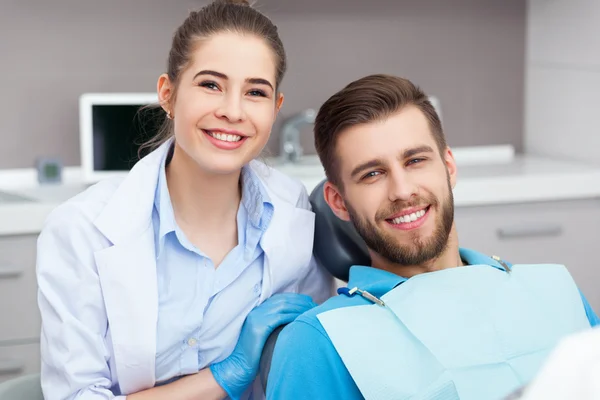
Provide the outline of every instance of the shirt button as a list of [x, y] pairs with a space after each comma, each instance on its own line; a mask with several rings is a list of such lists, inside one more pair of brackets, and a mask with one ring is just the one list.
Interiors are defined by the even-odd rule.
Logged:
[[258, 284], [256, 284], [253, 289], [255, 294], [258, 294], [260, 290], [260, 285]]
[[189, 338], [187, 342], [190, 347], [192, 347], [196, 345], [197, 341], [195, 338]]

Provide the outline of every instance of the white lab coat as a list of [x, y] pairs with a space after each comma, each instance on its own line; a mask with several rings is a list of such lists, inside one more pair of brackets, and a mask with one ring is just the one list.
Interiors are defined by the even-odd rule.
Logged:
[[[155, 386], [156, 329], [158, 312], [157, 278], [152, 211], [161, 160], [168, 148], [168, 142], [136, 164], [125, 178], [107, 180], [94, 185], [55, 209], [48, 218], [38, 240], [37, 276], [39, 288], [38, 299], [42, 320], [41, 345], [41, 368], [42, 386], [46, 400], [83, 399], [113, 399], [110, 388], [118, 385], [123, 396]], [[274, 207], [273, 217], [260, 242], [265, 254], [264, 272], [261, 302], [277, 292], [296, 292], [309, 294], [319, 304], [332, 294], [332, 279], [312, 258], [314, 220], [306, 190], [300, 183], [254, 160], [251, 165], [266, 188]]]
[[567, 399], [582, 400], [595, 400], [600, 399], [600, 326], [592, 329], [578, 333], [565, 338], [559, 343], [550, 355], [534, 380], [525, 388], [524, 393], [519, 399], [526, 400], [563, 400]]

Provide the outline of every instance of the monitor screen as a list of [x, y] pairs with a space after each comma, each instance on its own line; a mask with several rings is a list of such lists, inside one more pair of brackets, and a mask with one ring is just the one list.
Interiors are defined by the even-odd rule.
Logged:
[[95, 171], [125, 171], [130, 170], [143, 154], [139, 154], [141, 144], [155, 135], [163, 122], [165, 113], [162, 109], [155, 109], [143, 108], [142, 104], [97, 104], [92, 106], [93, 146], [93, 166]]
[[158, 97], [156, 93], [86, 93], [81, 95], [79, 101], [80, 139], [82, 174], [84, 181], [91, 183], [113, 176], [124, 176], [148, 151], [141, 148], [142, 144], [157, 134], [166, 117], [164, 110], [158, 104]]

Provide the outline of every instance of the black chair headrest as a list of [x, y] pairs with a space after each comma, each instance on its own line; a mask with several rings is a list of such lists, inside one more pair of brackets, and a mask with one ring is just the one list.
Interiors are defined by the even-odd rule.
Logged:
[[356, 231], [351, 222], [341, 220], [332, 212], [324, 198], [323, 189], [325, 180], [314, 188], [310, 196], [310, 201], [313, 211], [316, 215], [315, 222], [315, 232], [313, 253], [317, 261], [334, 276], [339, 279], [348, 282], [349, 270], [352, 265], [370, 265], [371, 261], [366, 244]]

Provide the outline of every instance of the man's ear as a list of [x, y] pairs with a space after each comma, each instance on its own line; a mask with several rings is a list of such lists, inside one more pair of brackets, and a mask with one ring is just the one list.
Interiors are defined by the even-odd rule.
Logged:
[[448, 146], [444, 152], [444, 155], [443, 159], [449, 175], [451, 186], [454, 189], [457, 179], [457, 167], [455, 159], [451, 150]]
[[327, 203], [334, 214], [340, 219], [345, 221], [349, 221], [350, 217], [344, 201], [340, 190], [333, 184], [328, 180], [323, 187], [323, 192], [324, 198]]

